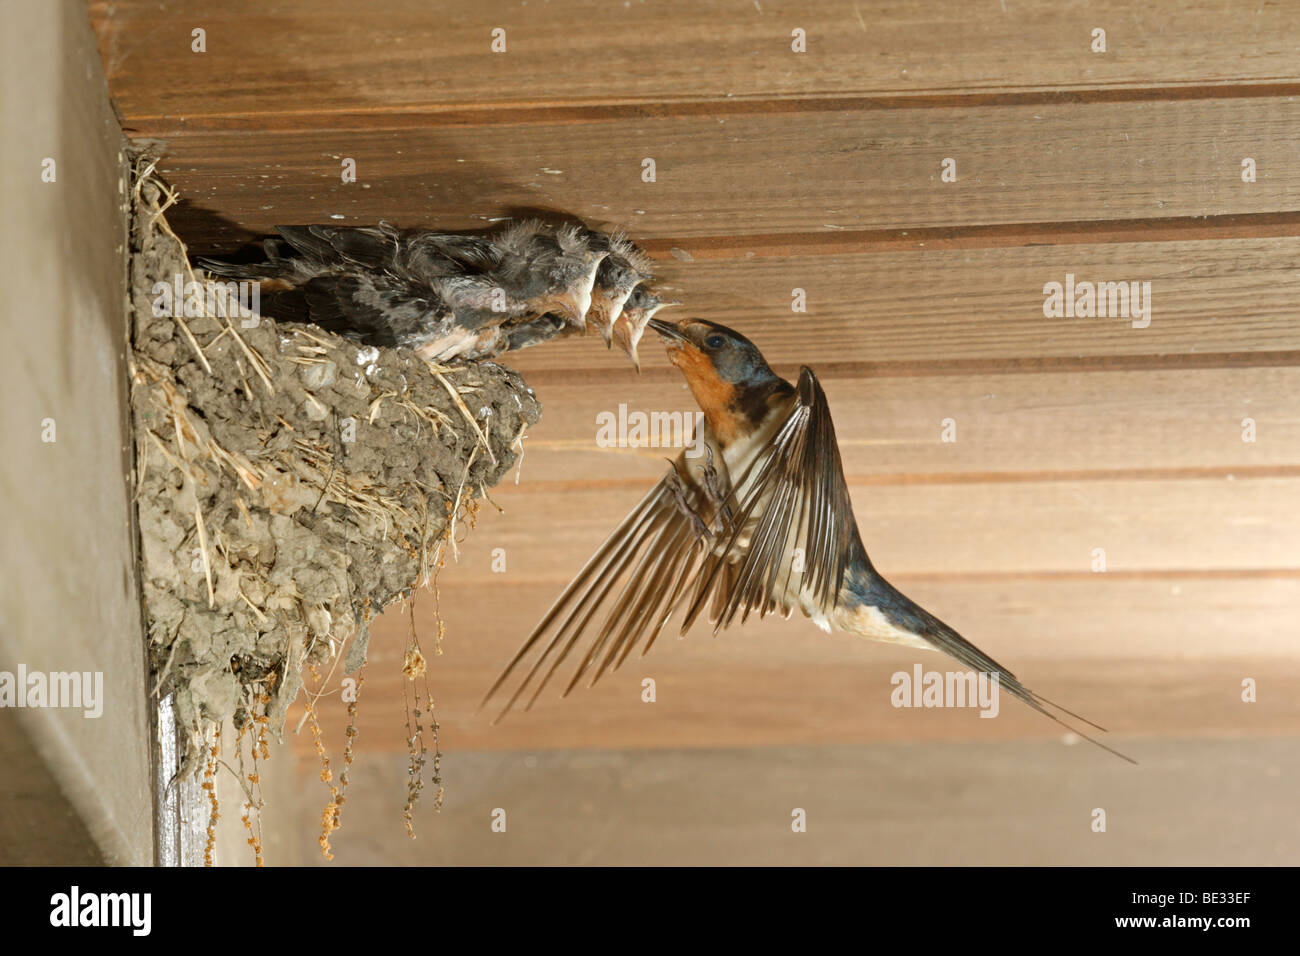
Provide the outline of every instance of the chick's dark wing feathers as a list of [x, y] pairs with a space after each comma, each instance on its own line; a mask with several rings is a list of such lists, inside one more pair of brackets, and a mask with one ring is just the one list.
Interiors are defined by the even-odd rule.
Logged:
[[261, 244], [267, 261], [256, 263], [233, 263], [197, 256], [195, 262], [212, 274], [242, 278], [280, 279], [295, 283], [304, 282], [312, 277], [332, 273], [371, 271], [391, 271], [399, 248], [396, 231], [387, 226], [358, 228], [310, 225], [306, 226], [276, 226], [279, 237], [266, 238]]
[[[822, 607], [832, 605], [842, 579], [854, 527], [833, 428], [824, 394], [813, 373], [805, 367], [787, 417], [779, 425], [775, 437], [717, 489], [722, 499], [716, 500], [691, 478], [683, 457], [616, 528], [552, 605], [484, 697], [485, 704], [514, 677], [518, 684], [500, 711], [502, 715], [531, 690], [525, 704], [530, 705], [577, 645], [602, 608], [607, 606], [601, 627], [587, 647], [564, 691], [565, 695], [587, 674], [593, 684], [611, 667], [617, 668], [639, 642], [646, 652], [677, 609], [690, 602], [681, 629], [683, 634], [706, 605], [717, 630], [728, 625], [736, 613], [792, 611], [774, 592], [794, 574], [786, 545], [791, 540], [804, 549], [800, 588]], [[684, 501], [706, 527], [719, 529], [705, 537], [680, 502]]]
[[276, 231], [298, 253], [322, 266], [360, 265], [369, 269], [383, 269], [392, 265], [399, 246], [397, 232], [390, 227], [336, 227], [316, 225], [301, 226], [277, 226]]
[[[287, 280], [291, 288], [263, 291], [263, 313], [283, 321], [309, 322], [351, 339], [378, 346], [418, 348], [449, 330], [453, 311], [437, 279], [421, 275], [410, 267], [412, 249], [402, 233], [386, 223], [377, 227], [277, 226], [279, 237], [266, 240], [263, 245], [268, 260], [264, 263], [234, 264], [205, 259], [197, 260], [205, 269], [219, 275], [250, 278]], [[444, 268], [449, 275], [460, 270], [460, 266]]]
[[387, 347], [401, 346], [415, 348], [436, 336], [450, 325], [450, 311], [436, 291], [428, 286], [417, 286], [399, 278], [381, 273], [360, 272], [327, 274], [311, 278], [294, 290], [271, 294], [281, 299], [276, 314], [284, 318], [295, 299], [304, 315], [298, 320], [313, 323], [326, 330], [369, 344]]
[[409, 257], [413, 267], [441, 274], [467, 274], [492, 272], [502, 265], [504, 258], [502, 250], [488, 238], [480, 236], [426, 233], [412, 239]]

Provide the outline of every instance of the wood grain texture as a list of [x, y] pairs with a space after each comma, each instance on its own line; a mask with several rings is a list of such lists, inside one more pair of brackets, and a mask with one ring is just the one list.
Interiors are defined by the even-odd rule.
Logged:
[[[175, 131], [167, 136], [170, 151], [160, 168], [187, 201], [173, 218], [191, 244], [203, 248], [271, 230], [274, 225], [329, 220], [366, 224], [404, 212], [400, 225], [464, 229], [532, 209], [564, 210], [597, 225], [620, 224], [641, 240], [935, 227], [1272, 213], [1300, 211], [1300, 160], [1294, 148], [1294, 130], [1300, 123], [1300, 97], [883, 110], [860, 109], [729, 116], [623, 116], [522, 124], [370, 129], [331, 125], [302, 130]], [[344, 184], [340, 175], [342, 158], [355, 159], [358, 181]], [[1257, 161], [1257, 182], [1241, 182], [1242, 158]], [[940, 182], [943, 159], [955, 159], [957, 182]], [[656, 162], [656, 182], [642, 181], [642, 163], [647, 156]], [[202, 210], [217, 210], [240, 229], [212, 221]]]
[[[920, 663], [927, 669], [950, 670], [944, 657], [822, 632], [805, 619], [766, 619], [713, 637], [699, 626], [683, 641], [666, 634], [645, 658], [633, 653], [622, 669], [564, 699], [550, 686], [530, 713], [517, 713], [492, 727], [489, 714], [475, 714], [480, 698], [556, 593], [554, 585], [523, 582], [467, 585], [449, 573], [443, 579], [444, 654], [429, 659], [444, 747], [458, 750], [584, 747], [697, 747], [1059, 736], [1060, 728], [1007, 698], [995, 719], [981, 719], [968, 709], [896, 709], [890, 705], [891, 675]], [[1295, 732], [1300, 723], [1300, 665], [1294, 657], [1294, 608], [1300, 599], [1300, 578], [1281, 575], [1244, 578], [1096, 575], [1061, 578], [985, 575], [969, 578], [917, 578], [899, 575], [895, 584], [967, 635], [1039, 692], [1107, 726], [1116, 737], [1248, 737]], [[401, 662], [407, 635], [406, 614], [390, 612], [375, 622], [360, 711], [367, 749], [404, 751]], [[436, 627], [432, 596], [421, 594], [416, 603], [417, 627], [428, 653]], [[340, 742], [346, 716], [335, 697], [320, 715], [332, 739]], [[1248, 676], [1258, 680], [1259, 703], [1241, 703], [1241, 680]], [[641, 702], [642, 678], [656, 679], [656, 703]]]
[[[270, 7], [252, 0], [159, 4], [141, 0], [99, 0], [90, 5], [110, 79], [127, 120], [152, 134], [215, 116], [240, 115], [255, 124], [307, 123], [313, 115], [358, 110], [377, 120], [398, 112], [563, 104], [660, 106], [703, 101], [871, 96], [930, 96], [1278, 84], [1300, 80], [1300, 25], [1287, 2], [1237, 9], [1209, 1], [1136, 5], [1117, 0], [1078, 5], [1028, 0], [1010, 6], [989, 0], [961, 5], [960, 16], [943, 0], [879, 4], [838, 0], [810, 5], [792, 0], [616, 3], [593, 0], [525, 4], [492, 0], [471, 5], [394, 0], [366, 9], [345, 0], [281, 2]], [[190, 33], [197, 25], [207, 30], [207, 53], [192, 54]], [[1107, 29], [1107, 53], [1091, 53], [1091, 31]], [[806, 30], [808, 53], [791, 52], [792, 29]], [[506, 53], [491, 53], [492, 29], [506, 30]]]
[[[335, 837], [336, 866], [410, 865], [891, 866], [1227, 866], [1294, 865], [1300, 861], [1300, 828], [1293, 811], [1300, 780], [1300, 742], [1277, 739], [1132, 742], [1140, 768], [1057, 741], [922, 743], [813, 747], [742, 747], [728, 750], [576, 751], [445, 755], [443, 766], [449, 789], [440, 815], [426, 802], [415, 810], [416, 841], [400, 826], [406, 755], [360, 753], [342, 829]], [[299, 761], [301, 791], [323, 804], [318, 761], [306, 753]], [[1087, 825], [1094, 806], [1107, 809], [1110, 835], [1100, 837]], [[495, 808], [508, 808], [509, 834], [494, 833], [488, 824]], [[808, 832], [791, 837], [790, 819], [795, 806], [807, 812]], [[1076, 912], [1088, 919], [1092, 900], [1078, 900]], [[370, 818], [354, 812], [359, 807], [376, 808]], [[1010, 912], [1024, 901], [1007, 899]]]
[[[931, 372], [953, 363], [982, 373], [1008, 367], [1007, 360], [1029, 360], [1027, 368], [1056, 359], [1064, 363], [1125, 357], [1161, 365], [1180, 358], [1191, 364], [1216, 353], [1248, 353], [1269, 362], [1266, 353], [1281, 352], [1291, 364], [1300, 345], [1300, 324], [1294, 320], [1295, 303], [1300, 297], [1300, 239], [1251, 239], [1179, 243], [1136, 243], [855, 255], [829, 255], [674, 263], [665, 269], [665, 285], [690, 304], [675, 311], [734, 326], [755, 341], [775, 368], [794, 374], [805, 364], [825, 374], [873, 374], [880, 366], [906, 362], [914, 372]], [[1045, 283], [1064, 282], [1068, 272], [1078, 280], [1151, 282], [1151, 325], [1141, 329], [1124, 317], [1045, 318]], [[536, 386], [567, 377], [553, 370], [581, 368], [622, 385], [636, 378], [621, 352], [605, 350], [595, 336], [558, 340], [510, 359]], [[681, 376], [667, 365], [656, 342], [645, 341], [646, 364], [676, 383]], [[792, 290], [800, 288], [807, 294], [807, 312], [792, 312]]]
[[[364, 11], [346, 0], [158, 4], [123, 0], [90, 4], [115, 99], [129, 129], [167, 141], [163, 170], [185, 200], [171, 220], [195, 250], [224, 250], [279, 223], [326, 222], [478, 229], [507, 216], [562, 210], [598, 226], [622, 225], [647, 246], [682, 310], [739, 328], [788, 376], [813, 366], [830, 394], [859, 522], [877, 566], [903, 590], [974, 639], [1038, 690], [1113, 727], [1120, 740], [1294, 735], [1300, 724], [1296, 615], [1300, 601], [1300, 233], [1300, 18], [1291, 2], [1236, 9], [1213, 1], [1061, 4], [1049, 0], [883, 3], [514, 2], [489, 0], [467, 7], [398, 0]], [[599, 449], [594, 415], [618, 409], [691, 410], [691, 399], [655, 341], [645, 341], [643, 376], [593, 339], [559, 341], [511, 356], [547, 407], [528, 441], [522, 483], [491, 492], [503, 515], [486, 506], [439, 583], [445, 654], [430, 657], [445, 750], [799, 745], [1057, 737], [1059, 728], [1010, 702], [995, 721], [956, 711], [898, 711], [888, 705], [889, 675], [916, 660], [941, 669], [944, 661], [818, 631], [805, 621], [768, 621], [712, 639], [668, 640], [598, 688], [493, 728], [472, 713], [480, 694], [572, 573], [660, 473], [668, 450]], [[407, 624], [396, 608], [376, 621], [360, 717], [367, 753], [404, 753], [401, 662]], [[1135, 329], [1129, 318], [1044, 318], [1043, 285], [1069, 273], [1080, 280], [1151, 282], [1151, 326]], [[435, 596], [421, 592], [416, 619], [431, 649]], [[321, 708], [327, 731], [342, 745], [339, 707]], [[1240, 681], [1261, 679], [1260, 703], [1241, 704]], [[640, 702], [640, 676], [658, 680], [658, 703]], [[1093, 27], [1107, 29], [1108, 53], [1088, 51]], [[808, 31], [808, 54], [789, 52], [794, 27]], [[490, 53], [492, 28], [506, 28], [508, 53]], [[189, 51], [193, 27], [207, 29], [208, 53]], [[340, 183], [342, 158], [357, 160], [358, 183]], [[1096, 547], [1107, 550], [1108, 574], [1089, 572]], [[957, 182], [939, 181], [945, 157], [957, 160]], [[1258, 181], [1241, 182], [1243, 158], [1256, 160]], [[641, 181], [643, 158], [656, 159], [657, 182]], [[958, 441], [940, 442], [943, 419], [955, 420]], [[793, 289], [807, 293], [807, 313], [791, 312]], [[1242, 442], [1243, 418], [1256, 420], [1257, 441]], [[506, 573], [492, 573], [493, 548], [504, 548]]]
[[[862, 481], [903, 484], [942, 477], [955, 481], [1013, 480], [1020, 475], [1068, 474], [1106, 479], [1122, 473], [1172, 478], [1234, 473], [1243, 478], [1264, 469], [1300, 468], [1300, 368], [1166, 369], [924, 376], [821, 376], [837, 426], [837, 437], [847, 472]], [[535, 387], [546, 408], [541, 422], [528, 431], [519, 485], [509, 484], [492, 496], [511, 500], [554, 482], [606, 482], [628, 488], [628, 495], [657, 481], [675, 447], [606, 447], [599, 423], [618, 416], [622, 404], [627, 415], [672, 412], [692, 415], [697, 408], [675, 369], [665, 369], [665, 380], [592, 383], [549, 381]], [[953, 419], [957, 441], [942, 442], [943, 421]], [[1244, 418], [1255, 421], [1255, 442], [1242, 441]]]
[[[865, 544], [877, 568], [885, 574], [1052, 571], [1089, 571], [1094, 549], [1104, 548], [1110, 570], [1169, 570], [1214, 571], [1300, 568], [1300, 477], [1293, 469], [1286, 477], [1132, 478], [1122, 474], [1103, 481], [1081, 476], [1013, 476], [1011, 480], [969, 481], [955, 475], [915, 484], [869, 483], [850, 473], [848, 485]], [[577, 480], [513, 492], [502, 489], [492, 495], [507, 513], [485, 514], [473, 542], [474, 547], [503, 548], [514, 576], [565, 583], [649, 489], [645, 481], [627, 486]], [[488, 551], [476, 567], [485, 578], [491, 574]]]

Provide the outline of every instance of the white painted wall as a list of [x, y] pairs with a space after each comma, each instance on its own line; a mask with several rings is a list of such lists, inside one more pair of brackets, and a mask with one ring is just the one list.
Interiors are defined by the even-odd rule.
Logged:
[[[125, 367], [125, 168], [120, 149], [123, 140], [107, 97], [102, 68], [83, 2], [0, 0], [0, 98], [0, 212], [0, 326], [4, 355], [0, 370], [0, 671], [102, 671], [105, 701], [98, 720], [71, 710], [20, 710], [23, 726], [110, 863], [151, 864], [154, 857], [152, 782], [148, 742], [147, 690], [131, 525]], [[55, 159], [56, 182], [41, 182], [42, 160]], [[56, 442], [42, 442], [42, 420], [55, 419]]]

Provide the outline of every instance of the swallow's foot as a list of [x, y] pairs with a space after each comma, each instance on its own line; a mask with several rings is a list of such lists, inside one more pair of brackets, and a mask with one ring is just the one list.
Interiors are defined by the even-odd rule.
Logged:
[[690, 521], [693, 529], [698, 537], [706, 540], [712, 537], [710, 530], [688, 499], [687, 493], [680, 476], [674, 464], [667, 478], [667, 486], [676, 506]]
[[722, 533], [731, 524], [732, 518], [731, 509], [721, 488], [721, 483], [717, 472], [715, 468], [712, 447], [706, 443], [704, 447], [707, 456], [706, 462], [701, 471], [702, 482], [704, 491], [713, 508], [718, 533]]

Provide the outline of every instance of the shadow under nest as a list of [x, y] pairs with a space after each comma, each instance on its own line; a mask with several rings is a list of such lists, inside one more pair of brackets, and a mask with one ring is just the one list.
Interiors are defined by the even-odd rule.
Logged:
[[131, 227], [131, 389], [142, 584], [155, 695], [171, 700], [185, 746], [179, 777], [191, 776], [215, 759], [215, 736], [228, 718], [241, 733], [250, 726], [281, 735], [288, 708], [303, 687], [303, 669], [357, 671], [365, 661], [369, 620], [383, 608], [429, 582], [479, 498], [507, 474], [522, 452], [521, 436], [540, 416], [540, 404], [517, 372], [492, 363], [434, 367], [408, 351], [364, 346], [313, 327], [240, 316], [228, 301], [157, 308], [164, 288], [202, 288], [164, 214], [176, 197], [137, 159]]

